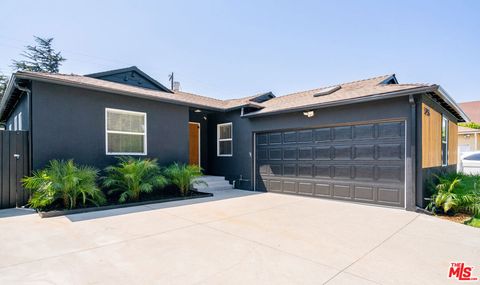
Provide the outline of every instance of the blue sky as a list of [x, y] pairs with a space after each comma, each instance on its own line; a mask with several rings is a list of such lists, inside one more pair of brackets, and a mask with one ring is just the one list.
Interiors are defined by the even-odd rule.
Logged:
[[183, 90], [219, 98], [233, 98], [270, 90], [278, 95], [391, 73], [395, 73], [401, 83], [424, 82], [441, 84], [458, 102], [480, 99], [476, 86], [480, 76], [480, 1], [417, 1], [193, 1], [16, 1], [2, 0], [0, 24], [0, 72], [10, 74], [11, 59], [17, 58], [25, 45], [33, 42], [32, 35], [55, 38], [54, 46], [68, 59], [61, 68], [62, 73], [84, 74], [135, 65], [166, 85], [169, 72], [174, 71]]

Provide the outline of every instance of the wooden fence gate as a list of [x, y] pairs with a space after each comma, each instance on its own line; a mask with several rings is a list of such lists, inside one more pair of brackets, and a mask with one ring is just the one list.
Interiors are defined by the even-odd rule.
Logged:
[[23, 189], [21, 180], [24, 176], [29, 175], [29, 156], [28, 131], [10, 131], [0, 130], [0, 209], [18, 207], [25, 205], [28, 200], [28, 193]]

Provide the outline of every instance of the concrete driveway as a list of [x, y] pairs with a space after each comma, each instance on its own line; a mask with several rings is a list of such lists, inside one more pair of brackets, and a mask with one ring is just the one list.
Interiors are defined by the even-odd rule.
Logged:
[[267, 193], [259, 194], [237, 190], [215, 190], [215, 197], [195, 201], [160, 204], [44, 219], [23, 210], [0, 210], [0, 284], [323, 284], [454, 284], [459, 282], [448, 278], [449, 262], [462, 262], [474, 267], [474, 274], [480, 278], [480, 230], [427, 216], [402, 210]]

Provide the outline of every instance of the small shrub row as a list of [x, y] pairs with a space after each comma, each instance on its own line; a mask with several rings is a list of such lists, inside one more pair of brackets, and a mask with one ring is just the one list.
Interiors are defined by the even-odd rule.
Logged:
[[427, 208], [435, 213], [440, 214], [453, 215], [457, 213], [463, 213], [471, 215], [475, 218], [480, 218], [480, 175], [474, 175], [452, 172], [454, 173], [444, 173], [436, 176], [436, 181], [431, 200]]
[[161, 168], [158, 164], [156, 159], [138, 159], [131, 157], [119, 157], [117, 164], [105, 168], [105, 176], [100, 177], [100, 171], [92, 167], [76, 165], [73, 160], [64, 161], [60, 160], [52, 160], [45, 168], [35, 172], [29, 177], [25, 177], [22, 181], [25, 189], [29, 190], [31, 193], [28, 205], [33, 208], [40, 210], [48, 210], [54, 208], [72, 209], [77, 207], [96, 206], [104, 205], [109, 201], [116, 203], [134, 202], [139, 200], [142, 193], [161, 194], [170, 185], [176, 189], [177, 195], [188, 196], [194, 185], [207, 183], [197, 178], [202, 176], [202, 170], [199, 166], [174, 163], [166, 168]]

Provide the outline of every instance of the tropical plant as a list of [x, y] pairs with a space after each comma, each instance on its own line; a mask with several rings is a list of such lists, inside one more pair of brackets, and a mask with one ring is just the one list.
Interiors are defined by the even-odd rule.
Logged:
[[35, 209], [45, 209], [59, 202], [62, 202], [64, 208], [71, 209], [77, 207], [79, 200], [84, 207], [88, 201], [97, 206], [103, 204], [106, 200], [102, 191], [97, 187], [96, 182], [98, 175], [98, 170], [88, 166], [81, 166], [77, 165], [71, 160], [66, 161], [60, 160], [51, 160], [46, 168], [35, 172], [29, 177], [25, 177], [22, 181], [25, 188], [31, 191], [31, 195], [28, 204]]
[[194, 185], [203, 185], [208, 186], [208, 184], [203, 180], [197, 178], [203, 176], [201, 167], [194, 165], [179, 164], [175, 162], [171, 165], [165, 169], [165, 174], [169, 181], [169, 182], [178, 187], [182, 196], [186, 196]]
[[452, 214], [458, 212], [463, 212], [475, 215], [480, 215], [480, 176], [474, 175], [467, 175], [460, 173], [449, 173], [437, 176], [438, 182], [435, 188], [435, 191], [427, 208], [437, 212], [442, 212], [448, 214]]
[[107, 175], [103, 180], [103, 186], [110, 189], [108, 195], [120, 191], [119, 202], [123, 203], [128, 200], [137, 201], [140, 197], [140, 193], [150, 193], [156, 188], [164, 187], [167, 183], [167, 179], [162, 175], [156, 159], [136, 159], [132, 157], [119, 157], [117, 165], [110, 166], [105, 169]]

